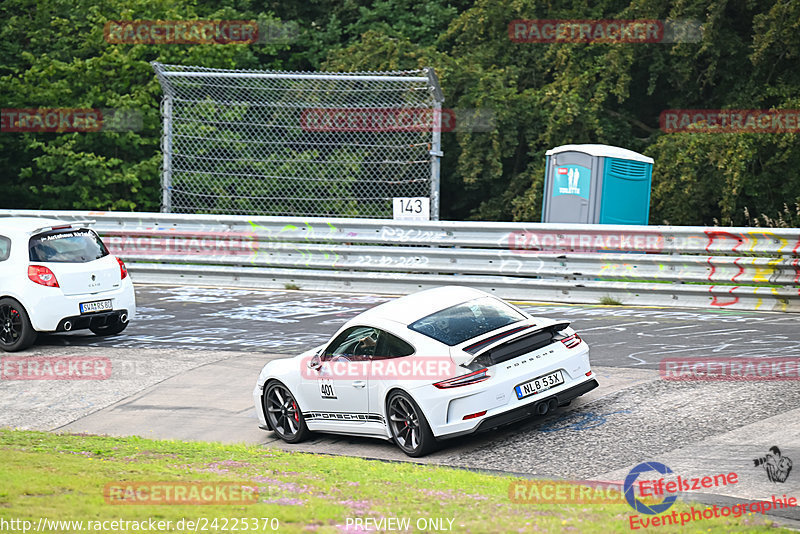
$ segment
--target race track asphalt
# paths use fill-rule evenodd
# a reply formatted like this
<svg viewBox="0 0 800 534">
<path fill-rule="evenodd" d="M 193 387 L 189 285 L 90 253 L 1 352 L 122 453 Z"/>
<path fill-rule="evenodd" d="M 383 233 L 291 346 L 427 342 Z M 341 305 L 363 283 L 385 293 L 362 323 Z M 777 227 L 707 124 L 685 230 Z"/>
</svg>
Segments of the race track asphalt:
<svg viewBox="0 0 800 534">
<path fill-rule="evenodd" d="M 521 474 L 525 476 L 620 481 L 641 461 L 659 461 L 686 478 L 736 471 L 738 484 L 706 491 L 708 499 L 769 500 L 772 495 L 800 497 L 800 473 L 796 469 L 784 483 L 769 482 L 765 470 L 752 462 L 777 445 L 786 457 L 800 461 L 800 389 L 797 381 L 672 381 L 662 379 L 657 368 L 662 358 L 689 357 L 747 358 L 800 357 L 800 315 L 764 312 L 518 303 L 532 314 L 570 321 L 591 348 L 591 357 L 600 387 L 554 413 L 505 428 L 447 443 L 439 451 L 416 461 Z M 250 393 L 259 370 L 268 359 L 288 356 L 324 342 L 345 320 L 391 297 L 380 296 L 190 287 L 136 286 L 139 315 L 122 335 L 103 339 L 82 332 L 44 336 L 23 356 L 80 356 L 108 358 L 114 372 L 104 381 L 0 381 L 0 426 L 149 437 L 259 443 L 296 450 L 402 461 L 408 460 L 393 444 L 376 440 L 319 435 L 302 444 L 289 447 L 257 427 Z M 779 517 L 800 519 L 796 508 L 777 512 Z"/>
</svg>

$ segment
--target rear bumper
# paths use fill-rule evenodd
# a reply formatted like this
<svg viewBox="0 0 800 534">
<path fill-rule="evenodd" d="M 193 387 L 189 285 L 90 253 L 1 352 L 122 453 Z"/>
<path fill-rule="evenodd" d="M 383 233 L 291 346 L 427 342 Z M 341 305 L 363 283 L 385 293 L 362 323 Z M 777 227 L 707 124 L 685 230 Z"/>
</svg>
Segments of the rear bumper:
<svg viewBox="0 0 800 534">
<path fill-rule="evenodd" d="M 63 325 L 65 320 L 81 320 L 79 324 L 83 324 L 85 319 L 114 315 L 118 318 L 121 312 L 125 312 L 131 321 L 136 314 L 135 293 L 129 277 L 124 280 L 120 288 L 110 291 L 99 293 L 67 296 L 58 288 L 50 288 L 36 285 L 29 282 L 24 297 L 21 301 L 30 318 L 34 329 L 43 332 L 64 331 Z M 80 314 L 80 303 L 101 300 L 112 300 L 112 310 L 85 314 Z M 72 330 L 80 328 L 88 328 L 89 324 L 85 326 L 72 328 Z M 107 320 L 107 317 L 96 320 L 99 321 Z"/>
<path fill-rule="evenodd" d="M 541 402 L 548 402 L 555 399 L 558 405 L 563 405 L 580 396 L 598 387 L 598 383 L 595 379 L 591 379 L 544 398 L 539 402 L 526 404 L 513 409 L 487 418 L 480 422 L 475 428 L 466 431 L 440 436 L 437 439 L 449 439 L 461 436 L 488 431 L 496 427 L 506 425 L 538 415 L 537 408 Z"/>
<path fill-rule="evenodd" d="M 94 327 L 112 326 L 118 323 L 128 321 L 128 310 L 118 310 L 79 315 L 63 318 L 58 324 L 56 331 L 61 332 L 79 330 Z"/>
</svg>

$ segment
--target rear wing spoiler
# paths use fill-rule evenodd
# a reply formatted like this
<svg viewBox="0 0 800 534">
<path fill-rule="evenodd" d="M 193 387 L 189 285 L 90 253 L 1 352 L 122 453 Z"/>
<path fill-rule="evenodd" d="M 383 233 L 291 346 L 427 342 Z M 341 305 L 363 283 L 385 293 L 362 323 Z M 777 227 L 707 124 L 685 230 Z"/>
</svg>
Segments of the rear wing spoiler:
<svg viewBox="0 0 800 534">
<path fill-rule="evenodd" d="M 526 328 L 509 330 L 514 334 L 506 336 L 501 334 L 495 342 L 483 346 L 478 350 L 472 353 L 467 365 L 477 362 L 484 366 L 494 365 L 526 353 L 535 351 L 550 344 L 554 335 L 571 324 L 567 321 L 555 321 L 550 324 L 531 324 Z"/>
<path fill-rule="evenodd" d="M 36 229 L 31 233 L 34 235 L 46 231 L 57 229 L 63 229 L 89 226 L 94 224 L 97 222 L 94 220 L 81 220 L 83 221 L 66 222 L 65 220 L 64 224 L 50 225 L 44 226 Z"/>
</svg>

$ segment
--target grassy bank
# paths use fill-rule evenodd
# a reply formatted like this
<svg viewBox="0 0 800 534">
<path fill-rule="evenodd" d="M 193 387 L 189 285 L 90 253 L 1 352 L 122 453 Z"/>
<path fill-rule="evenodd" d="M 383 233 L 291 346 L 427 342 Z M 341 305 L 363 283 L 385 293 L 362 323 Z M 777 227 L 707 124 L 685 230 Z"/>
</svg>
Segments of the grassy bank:
<svg viewBox="0 0 800 534">
<path fill-rule="evenodd" d="M 172 531 L 239 532 L 280 532 L 354 532 L 357 519 L 409 518 L 411 531 L 449 529 L 455 532 L 631 532 L 628 519 L 633 510 L 623 501 L 611 504 L 514 504 L 509 498 L 509 486 L 516 478 L 482 474 L 454 469 L 285 452 L 253 446 L 108 437 L 0 430 L 0 520 L 27 520 L 41 532 L 134 531 L 132 523 L 113 525 L 102 521 L 136 521 L 148 519 L 170 523 Z M 222 487 L 227 483 L 249 491 L 259 488 L 253 504 L 213 504 L 222 497 L 211 498 L 212 504 L 168 504 L 162 493 L 158 504 L 140 504 L 131 487 L 148 487 L 152 492 L 155 482 Z M 686 527 L 697 532 L 778 532 L 763 515 L 703 520 Z M 675 525 L 650 530 L 664 533 L 688 531 Z M 82 525 L 54 524 L 54 520 L 83 521 Z M 689 506 L 679 502 L 673 508 L 680 512 Z M 186 528 L 186 520 L 199 521 L 195 527 Z M 157 531 L 139 527 L 140 532 Z M 384 528 L 398 525 L 384 522 Z"/>
</svg>

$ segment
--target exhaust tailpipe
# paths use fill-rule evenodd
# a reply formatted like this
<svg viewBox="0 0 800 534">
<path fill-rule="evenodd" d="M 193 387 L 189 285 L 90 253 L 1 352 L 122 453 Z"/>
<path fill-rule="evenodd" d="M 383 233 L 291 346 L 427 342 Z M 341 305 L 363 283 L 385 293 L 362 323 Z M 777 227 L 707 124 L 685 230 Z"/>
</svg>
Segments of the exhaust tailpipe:
<svg viewBox="0 0 800 534">
<path fill-rule="evenodd" d="M 121 315 L 120 313 L 119 319 L 121 323 L 125 323 L 128 321 L 128 317 L 126 313 L 122 313 Z"/>
<path fill-rule="evenodd" d="M 538 415 L 546 415 L 549 410 L 549 406 L 548 402 L 542 402 L 536 407 Z"/>
<path fill-rule="evenodd" d="M 72 323 L 69 321 L 65 321 L 63 325 L 64 330 L 66 331 L 70 331 L 72 328 Z"/>
</svg>

